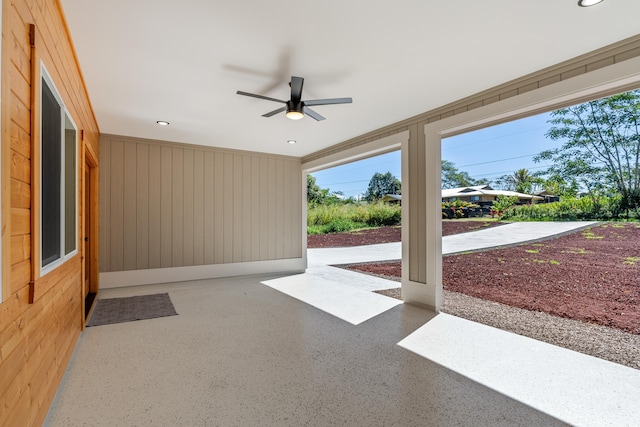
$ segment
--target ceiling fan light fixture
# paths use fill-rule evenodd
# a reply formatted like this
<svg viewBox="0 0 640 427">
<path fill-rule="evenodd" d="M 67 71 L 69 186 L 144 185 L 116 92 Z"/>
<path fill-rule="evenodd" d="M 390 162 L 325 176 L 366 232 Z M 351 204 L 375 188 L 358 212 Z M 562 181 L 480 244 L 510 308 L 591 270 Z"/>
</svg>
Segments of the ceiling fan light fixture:
<svg viewBox="0 0 640 427">
<path fill-rule="evenodd" d="M 593 6 L 600 3 L 605 0 L 579 0 L 577 4 L 581 7 L 588 7 Z"/>
<path fill-rule="evenodd" d="M 300 111 L 290 110 L 286 112 L 286 117 L 292 120 L 298 120 L 303 118 L 304 116 L 304 114 Z"/>
</svg>

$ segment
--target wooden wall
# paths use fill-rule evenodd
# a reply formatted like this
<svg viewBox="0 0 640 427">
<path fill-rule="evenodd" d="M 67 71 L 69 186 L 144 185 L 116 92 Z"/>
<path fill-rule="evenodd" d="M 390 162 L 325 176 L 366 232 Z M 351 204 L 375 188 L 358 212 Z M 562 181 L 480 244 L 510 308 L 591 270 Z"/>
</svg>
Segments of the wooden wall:
<svg viewBox="0 0 640 427">
<path fill-rule="evenodd" d="M 302 181 L 300 160 L 294 158 L 155 141 L 109 135 L 101 135 L 100 272 L 108 272 L 286 259 L 302 257 Z"/>
<path fill-rule="evenodd" d="M 34 255 L 33 243 L 35 214 L 33 191 L 38 191 L 33 172 L 40 169 L 37 163 L 39 145 L 31 143 L 33 105 L 39 97 L 31 93 L 38 86 L 40 62 L 44 63 L 84 139 L 80 141 L 78 171 L 79 207 L 83 206 L 81 192 L 85 152 L 98 158 L 99 132 L 75 57 L 59 2 L 55 0 L 40 1 L 4 0 L 2 4 L 2 76 L 1 94 L 2 140 L 2 266 L 3 298 L 0 307 L 0 426 L 15 426 L 41 425 L 44 419 L 82 328 L 82 245 L 79 238 L 77 255 L 43 277 L 33 277 L 33 304 L 28 303 Z M 35 24 L 35 58 L 33 62 L 28 24 Z M 84 223 L 79 215 L 78 228 Z M 32 69 L 37 71 L 32 78 Z"/>
</svg>

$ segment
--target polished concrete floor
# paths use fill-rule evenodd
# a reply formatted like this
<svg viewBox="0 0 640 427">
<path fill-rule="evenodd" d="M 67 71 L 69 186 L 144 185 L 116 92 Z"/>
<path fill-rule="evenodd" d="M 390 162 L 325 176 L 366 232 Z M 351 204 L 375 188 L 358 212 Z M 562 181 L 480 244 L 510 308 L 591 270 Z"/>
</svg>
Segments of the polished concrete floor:
<svg viewBox="0 0 640 427">
<path fill-rule="evenodd" d="M 409 305 L 396 305 L 358 324 L 348 322 L 261 283 L 278 277 L 246 277 L 106 290 L 101 292 L 100 298 L 168 292 L 179 315 L 162 318 L 87 328 L 82 335 L 46 420 L 48 426 L 148 426 L 332 426 L 497 426 L 564 425 L 561 421 L 398 345 L 404 339 L 436 317 L 433 312 Z"/>
</svg>

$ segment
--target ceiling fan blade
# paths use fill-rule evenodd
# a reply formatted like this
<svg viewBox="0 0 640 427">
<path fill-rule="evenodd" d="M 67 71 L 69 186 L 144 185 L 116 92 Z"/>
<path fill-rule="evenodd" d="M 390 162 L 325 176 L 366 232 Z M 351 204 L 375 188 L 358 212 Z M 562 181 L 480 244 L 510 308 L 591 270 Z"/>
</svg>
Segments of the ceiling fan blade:
<svg viewBox="0 0 640 427">
<path fill-rule="evenodd" d="M 264 117 L 270 117 L 275 115 L 286 110 L 286 106 L 285 106 L 262 115 Z"/>
<path fill-rule="evenodd" d="M 303 103 L 307 106 L 328 105 L 335 104 L 341 104 L 352 103 L 352 98 L 334 98 L 333 99 L 329 99 L 307 100 Z"/>
<path fill-rule="evenodd" d="M 304 79 L 300 77 L 292 76 L 290 84 L 291 88 L 291 100 L 295 106 L 301 101 Z"/>
<path fill-rule="evenodd" d="M 324 117 L 313 110 L 305 106 L 303 109 L 304 114 L 309 116 L 317 121 L 320 121 L 325 120 L 325 117 Z"/>
<path fill-rule="evenodd" d="M 262 99 L 286 104 L 286 101 L 281 100 L 273 98 L 255 94 L 240 91 L 235 92 L 240 95 Z"/>
</svg>

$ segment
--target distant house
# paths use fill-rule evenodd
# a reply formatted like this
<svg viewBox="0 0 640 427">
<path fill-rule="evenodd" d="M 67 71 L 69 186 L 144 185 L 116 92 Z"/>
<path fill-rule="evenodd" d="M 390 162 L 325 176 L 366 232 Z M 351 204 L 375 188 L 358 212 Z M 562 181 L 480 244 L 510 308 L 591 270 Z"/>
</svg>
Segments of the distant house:
<svg viewBox="0 0 640 427">
<path fill-rule="evenodd" d="M 442 190 L 442 202 L 461 201 L 469 202 L 483 206 L 492 204 L 498 196 L 513 196 L 517 197 L 517 204 L 528 204 L 538 202 L 545 200 L 544 196 L 526 194 L 512 191 L 500 190 L 494 190 L 488 185 L 481 185 L 477 186 L 463 187 Z M 396 203 L 401 203 L 402 195 L 395 195 L 389 194 L 380 199 L 385 202 Z"/>
<path fill-rule="evenodd" d="M 555 195 L 550 194 L 548 191 L 544 190 L 542 191 L 534 193 L 536 194 L 534 195 L 539 196 L 544 199 L 544 203 L 556 202 L 560 200 L 560 197 Z"/>
<path fill-rule="evenodd" d="M 493 203 L 498 196 L 513 196 L 517 197 L 517 204 L 529 204 L 544 200 L 544 197 L 511 191 L 501 190 L 494 190 L 488 185 L 481 185 L 477 186 L 462 187 L 442 190 L 442 202 L 461 201 L 465 201 L 480 205 L 488 205 Z"/>
<path fill-rule="evenodd" d="M 394 203 L 401 204 L 402 197 L 401 195 L 391 194 L 386 194 L 381 200 L 384 202 Z"/>
</svg>

